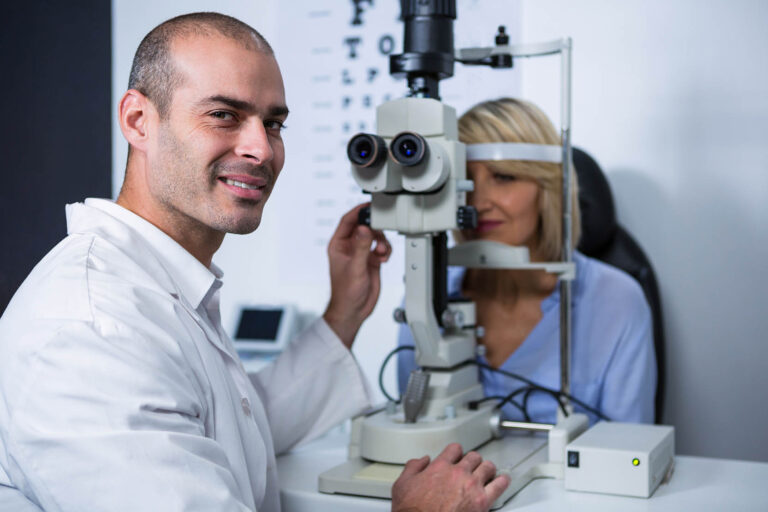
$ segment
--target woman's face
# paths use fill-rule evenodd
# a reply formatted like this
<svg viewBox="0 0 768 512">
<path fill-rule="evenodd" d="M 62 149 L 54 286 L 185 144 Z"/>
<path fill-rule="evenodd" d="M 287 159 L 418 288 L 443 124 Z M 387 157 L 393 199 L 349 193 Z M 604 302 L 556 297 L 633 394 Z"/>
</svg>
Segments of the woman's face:
<svg viewBox="0 0 768 512">
<path fill-rule="evenodd" d="M 478 210 L 478 226 L 476 230 L 464 234 L 470 239 L 492 240 L 515 246 L 528 246 L 533 257 L 533 248 L 538 244 L 539 212 L 539 186 L 533 181 L 518 178 L 512 174 L 502 173 L 481 162 L 468 162 L 467 167 L 468 178 L 474 180 L 474 191 L 468 194 L 468 203 Z"/>
</svg>

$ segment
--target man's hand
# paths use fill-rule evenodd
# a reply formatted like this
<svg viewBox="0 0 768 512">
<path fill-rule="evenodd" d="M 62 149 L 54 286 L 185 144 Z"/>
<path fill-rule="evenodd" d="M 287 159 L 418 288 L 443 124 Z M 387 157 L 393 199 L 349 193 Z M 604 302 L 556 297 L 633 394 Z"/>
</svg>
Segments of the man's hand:
<svg viewBox="0 0 768 512">
<path fill-rule="evenodd" d="M 479 511 L 486 512 L 509 485 L 510 479 L 507 475 L 496 476 L 496 467 L 489 461 L 484 461 L 477 452 L 469 452 L 462 457 L 461 445 L 454 443 L 449 445 L 430 463 L 429 457 L 410 460 L 394 485 L 392 491 L 392 512 L 434 512 L 463 511 L 472 512 Z"/>
<path fill-rule="evenodd" d="M 361 204 L 343 216 L 329 244 L 328 249 L 331 283 L 331 297 L 327 308 L 323 316 L 325 320 L 346 346 L 350 349 L 361 323 L 370 315 L 378 299 L 380 288 L 380 265 L 388 259 L 391 253 L 391 247 L 382 232 L 371 230 L 368 226 L 358 225 L 358 211 L 369 204 Z"/>
</svg>

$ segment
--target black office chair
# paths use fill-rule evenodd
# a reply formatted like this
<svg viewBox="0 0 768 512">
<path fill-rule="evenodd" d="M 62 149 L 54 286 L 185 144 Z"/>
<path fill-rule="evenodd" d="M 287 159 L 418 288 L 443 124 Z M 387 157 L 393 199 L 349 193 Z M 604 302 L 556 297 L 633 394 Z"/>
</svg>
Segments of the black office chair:
<svg viewBox="0 0 768 512">
<path fill-rule="evenodd" d="M 650 262 L 645 253 L 629 233 L 617 223 L 613 198 L 608 181 L 599 166 L 592 157 L 582 150 L 573 147 L 573 161 L 579 184 L 579 204 L 581 212 L 582 232 L 577 249 L 584 254 L 612 265 L 628 273 L 638 281 L 644 292 L 652 313 L 654 342 L 657 362 L 657 386 L 655 398 L 655 422 L 660 422 L 664 398 L 664 370 L 665 366 L 664 349 L 665 342 L 663 329 L 661 303 L 656 278 Z"/>
</svg>

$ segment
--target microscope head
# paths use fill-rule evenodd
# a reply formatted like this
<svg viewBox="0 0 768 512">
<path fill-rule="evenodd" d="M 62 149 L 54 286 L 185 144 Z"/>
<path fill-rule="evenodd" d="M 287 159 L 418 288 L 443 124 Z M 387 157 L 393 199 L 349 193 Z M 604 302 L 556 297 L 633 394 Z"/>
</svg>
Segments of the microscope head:
<svg viewBox="0 0 768 512">
<path fill-rule="evenodd" d="M 467 187 L 465 146 L 458 141 L 456 112 L 453 108 L 431 98 L 403 98 L 382 104 L 377 108 L 377 134 L 358 134 L 351 139 L 348 148 L 354 178 L 363 191 L 372 194 L 370 223 L 372 228 L 397 231 L 403 234 L 418 234 L 439 232 L 465 227 L 464 214 L 458 213 L 465 208 Z"/>
</svg>

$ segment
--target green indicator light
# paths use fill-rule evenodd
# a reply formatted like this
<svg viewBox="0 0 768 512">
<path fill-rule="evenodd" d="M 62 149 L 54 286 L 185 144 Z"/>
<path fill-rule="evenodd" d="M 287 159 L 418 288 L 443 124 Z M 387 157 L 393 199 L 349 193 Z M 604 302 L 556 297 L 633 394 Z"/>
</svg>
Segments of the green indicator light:
<svg viewBox="0 0 768 512">
<path fill-rule="evenodd" d="M 634 458 L 632 461 L 633 466 L 639 466 L 640 464 L 640 460 L 638 458 Z"/>
</svg>

